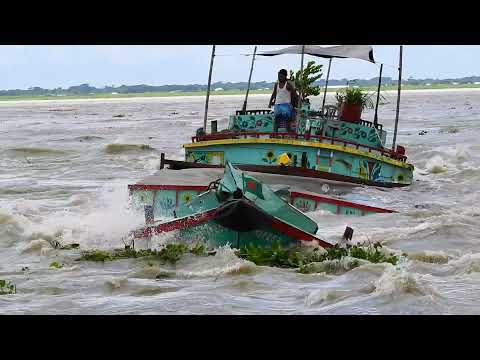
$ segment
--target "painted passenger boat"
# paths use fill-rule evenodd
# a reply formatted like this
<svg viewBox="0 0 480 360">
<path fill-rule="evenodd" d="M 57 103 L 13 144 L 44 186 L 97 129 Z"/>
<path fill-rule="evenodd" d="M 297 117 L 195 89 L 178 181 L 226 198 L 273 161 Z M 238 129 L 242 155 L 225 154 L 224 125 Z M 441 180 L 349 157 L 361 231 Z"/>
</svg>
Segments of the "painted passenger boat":
<svg viewBox="0 0 480 360">
<path fill-rule="evenodd" d="M 183 241 L 207 239 L 211 246 L 221 246 L 227 244 L 238 248 L 253 244 L 263 246 L 275 241 L 285 246 L 297 245 L 303 242 L 316 243 L 324 248 L 332 245 L 316 235 L 319 226 L 304 213 L 317 210 L 323 210 L 342 215 L 366 215 L 376 213 L 391 213 L 391 210 L 355 203 L 315 193 L 318 183 L 303 184 L 308 190 L 301 189 L 294 185 L 291 177 L 287 176 L 242 172 L 227 161 L 225 169 L 191 169 L 176 171 L 165 169 L 129 187 L 134 206 L 145 212 L 146 226 L 133 232 L 135 239 L 147 239 L 159 234 L 175 231 Z"/>
<path fill-rule="evenodd" d="M 206 134 L 207 110 L 205 116 L 204 128 L 200 129 L 188 144 L 184 144 L 185 158 L 182 162 L 168 159 L 162 154 L 161 169 L 166 165 L 171 169 L 210 168 L 224 167 L 227 162 L 231 162 L 241 170 L 319 179 L 325 182 L 356 184 L 384 187 L 399 187 L 412 185 L 414 165 L 408 163 L 404 146 L 395 146 L 398 120 L 398 110 L 392 148 L 387 148 L 387 133 L 378 121 L 378 106 L 381 81 L 382 77 L 380 72 L 377 102 L 373 121 L 363 120 L 352 122 L 345 119 L 339 114 L 336 107 L 325 105 L 325 99 L 328 81 L 325 87 L 322 109 L 312 109 L 309 103 L 303 103 L 297 118 L 296 132 L 285 132 L 284 128 L 274 132 L 274 114 L 270 109 L 247 110 L 248 89 L 243 109 L 230 116 L 227 128 L 218 133 L 216 122 L 212 122 L 212 131 Z M 284 49 L 262 53 L 258 55 L 271 56 L 289 53 L 302 53 L 302 69 L 304 54 L 330 59 L 328 73 L 329 75 L 332 58 L 355 58 L 375 63 L 371 46 L 338 46 L 334 47 L 306 46 L 295 46 Z M 289 161 L 281 163 L 278 159 L 287 154 Z M 397 102 L 398 109 L 400 97 L 400 80 Z"/>
</svg>

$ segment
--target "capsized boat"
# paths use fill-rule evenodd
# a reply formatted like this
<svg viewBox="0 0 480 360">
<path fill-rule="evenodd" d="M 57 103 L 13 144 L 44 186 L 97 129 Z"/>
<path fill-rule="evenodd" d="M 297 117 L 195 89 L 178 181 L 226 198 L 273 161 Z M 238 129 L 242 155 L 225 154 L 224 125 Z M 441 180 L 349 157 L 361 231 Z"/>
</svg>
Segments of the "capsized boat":
<svg viewBox="0 0 480 360">
<path fill-rule="evenodd" d="M 292 177 L 277 175 L 241 172 L 228 161 L 224 170 L 216 169 L 192 169 L 177 171 L 165 169 L 135 184 L 129 185 L 133 206 L 145 212 L 146 225 L 132 233 L 135 239 L 148 239 L 158 234 L 176 231 L 178 236 L 184 241 L 207 240 L 212 247 L 228 244 L 239 249 L 250 244 L 263 247 L 275 241 L 284 246 L 298 245 L 304 242 L 317 244 L 323 247 L 328 247 L 333 245 L 317 235 L 318 224 L 303 213 L 320 209 L 346 215 L 365 215 L 375 213 L 388 213 L 394 211 L 333 198 L 314 193 L 319 183 L 302 184 L 313 191 L 306 191 L 293 186 Z M 258 178 L 271 182 L 269 187 Z"/>
<path fill-rule="evenodd" d="M 171 169 L 206 168 L 221 168 L 229 161 L 242 170 L 317 179 L 330 184 L 350 184 L 355 186 L 359 184 L 382 187 L 399 187 L 412 185 L 414 166 L 407 162 L 404 146 L 395 146 L 397 126 L 395 130 L 392 148 L 387 148 L 387 133 L 378 121 L 378 109 L 382 67 L 381 64 L 377 100 L 373 122 L 362 119 L 353 120 L 346 117 L 336 106 L 324 104 L 328 82 L 327 78 L 322 109 L 313 109 L 307 101 L 302 104 L 295 132 L 288 132 L 281 128 L 274 132 L 274 113 L 269 109 L 247 109 L 248 89 L 243 109 L 230 116 L 227 128 L 218 133 L 216 121 L 212 123 L 212 130 L 208 135 L 206 127 L 207 110 L 205 116 L 204 128 L 199 129 L 189 144 L 184 144 L 185 159 L 181 161 L 168 159 L 162 154 L 161 169 L 166 165 Z M 288 48 L 260 53 L 261 56 L 274 56 L 284 54 L 302 54 L 302 69 L 304 54 L 330 59 L 328 73 L 329 75 L 332 58 L 353 58 L 375 63 L 372 46 L 337 46 L 331 47 L 309 46 L 293 46 Z M 280 157 L 286 153 L 289 161 L 279 161 Z M 399 106 L 400 92 L 400 82 L 397 102 Z M 398 123 L 398 109 L 396 123 Z"/>
</svg>

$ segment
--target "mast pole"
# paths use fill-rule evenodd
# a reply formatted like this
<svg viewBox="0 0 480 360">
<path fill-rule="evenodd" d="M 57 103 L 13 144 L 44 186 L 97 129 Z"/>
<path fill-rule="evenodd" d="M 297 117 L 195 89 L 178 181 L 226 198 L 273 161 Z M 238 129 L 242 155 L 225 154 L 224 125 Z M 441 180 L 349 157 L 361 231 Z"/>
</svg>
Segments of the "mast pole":
<svg viewBox="0 0 480 360">
<path fill-rule="evenodd" d="M 381 83 L 382 82 L 381 77 L 382 79 L 383 64 L 380 64 L 380 72 L 377 91 L 377 96 L 375 109 L 374 122 L 374 123 L 375 128 L 378 124 L 378 109 L 380 97 Z"/>
<path fill-rule="evenodd" d="M 257 46 L 255 46 L 253 55 L 252 60 L 250 72 L 249 76 L 247 89 L 245 98 L 242 111 L 246 111 L 248 98 L 251 83 L 251 79 L 253 71 L 254 64 L 257 48 Z"/>
<path fill-rule="evenodd" d="M 394 134 L 394 135 L 392 147 L 392 151 L 395 151 L 396 140 L 398 127 L 399 114 L 400 102 L 401 88 L 402 68 L 403 48 L 403 46 L 400 46 L 399 61 L 399 65 L 398 72 L 399 70 L 398 87 L 397 102 L 395 123 Z"/>
<path fill-rule="evenodd" d="M 328 85 L 330 72 L 332 60 L 332 58 L 330 58 L 327 72 L 326 82 L 324 91 L 324 95 L 322 105 L 322 114 L 325 106 L 326 96 Z"/>
<path fill-rule="evenodd" d="M 215 54 L 215 45 L 213 45 L 212 50 L 210 66 L 209 72 L 208 83 L 208 84 L 205 107 L 204 120 L 204 124 L 203 128 L 206 135 L 207 132 L 207 125 L 208 109 L 210 92 L 211 84 L 211 80 L 213 65 Z"/>
<path fill-rule="evenodd" d="M 300 95 L 298 106 L 297 119 L 298 119 L 301 110 L 303 93 L 303 86 L 302 81 L 303 77 L 304 59 L 305 49 L 305 45 L 302 45 L 301 62 L 300 77 L 299 81 L 300 87 L 299 95 Z"/>
</svg>

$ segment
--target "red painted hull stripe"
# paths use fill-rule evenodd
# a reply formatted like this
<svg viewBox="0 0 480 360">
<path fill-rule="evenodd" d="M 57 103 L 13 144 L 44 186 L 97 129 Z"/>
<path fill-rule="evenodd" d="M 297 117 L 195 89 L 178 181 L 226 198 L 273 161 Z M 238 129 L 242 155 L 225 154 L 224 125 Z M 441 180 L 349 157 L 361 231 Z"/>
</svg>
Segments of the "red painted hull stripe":
<svg viewBox="0 0 480 360">
<path fill-rule="evenodd" d="M 272 227 L 276 230 L 289 236 L 290 236 L 296 240 L 301 241 L 317 241 L 320 246 L 325 247 L 332 247 L 333 245 L 321 239 L 298 228 L 292 226 L 274 217 L 274 221 L 272 223 Z"/>
<path fill-rule="evenodd" d="M 212 209 L 205 212 L 189 216 L 164 223 L 149 226 L 135 231 L 134 234 L 135 238 L 139 239 L 142 238 L 147 238 L 151 236 L 172 231 L 190 227 L 201 224 L 213 219 L 216 213 L 216 209 Z"/>
</svg>

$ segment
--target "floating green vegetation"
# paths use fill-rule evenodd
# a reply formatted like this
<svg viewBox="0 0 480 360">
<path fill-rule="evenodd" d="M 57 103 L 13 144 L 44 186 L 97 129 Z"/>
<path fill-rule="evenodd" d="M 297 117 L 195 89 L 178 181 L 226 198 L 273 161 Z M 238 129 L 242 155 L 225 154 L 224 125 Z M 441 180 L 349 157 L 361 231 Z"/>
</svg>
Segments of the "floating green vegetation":
<svg viewBox="0 0 480 360">
<path fill-rule="evenodd" d="M 16 292 L 16 287 L 14 283 L 7 280 L 1 280 L 0 278 L 0 295 L 4 295 L 15 294 Z"/>
<path fill-rule="evenodd" d="M 337 272 L 338 269 L 349 270 L 366 263 L 389 263 L 395 266 L 400 258 L 393 253 L 383 251 L 381 243 L 367 243 L 348 246 L 344 248 L 337 245 L 327 249 L 316 247 L 283 247 L 275 241 L 270 247 L 261 247 L 250 245 L 235 252 L 238 257 L 252 262 L 260 266 L 266 266 L 296 269 L 301 273 L 309 273 L 323 271 L 331 273 Z M 145 249 L 137 250 L 128 248 L 122 249 L 115 249 L 111 251 L 95 250 L 85 251 L 77 261 L 90 261 L 103 262 L 134 258 L 148 258 L 148 266 L 153 266 L 152 260 L 157 260 L 167 263 L 174 264 L 187 254 L 199 256 L 206 256 L 214 254 L 206 249 L 205 245 L 201 243 L 190 245 L 180 243 L 176 244 L 171 243 L 158 250 Z"/>
<path fill-rule="evenodd" d="M 60 269 L 64 267 L 63 266 L 61 263 L 57 262 L 52 262 L 49 267 L 52 268 Z"/>
<path fill-rule="evenodd" d="M 201 242 L 193 245 L 181 244 L 168 244 L 159 250 L 144 249 L 136 250 L 127 248 L 125 249 L 115 249 L 112 251 L 92 250 L 84 252 L 78 261 L 92 261 L 101 262 L 118 260 L 123 259 L 148 257 L 149 258 L 158 260 L 174 264 L 184 255 L 188 253 L 199 256 L 206 256 L 207 252 L 205 246 Z"/>
<path fill-rule="evenodd" d="M 453 126 L 449 126 L 449 127 L 440 130 L 440 133 L 454 134 L 459 132 L 459 129 Z"/>
<path fill-rule="evenodd" d="M 278 243 L 274 242 L 271 247 L 259 247 L 251 245 L 237 251 L 237 256 L 250 261 L 261 266 L 270 266 L 284 268 L 299 268 L 299 272 L 307 272 L 306 266 L 313 263 L 319 263 L 327 261 L 340 260 L 347 257 L 367 261 L 373 263 L 381 263 L 385 262 L 394 265 L 398 263 L 399 257 L 392 253 L 386 254 L 381 250 L 382 246 L 379 242 L 372 244 L 364 244 L 350 245 L 344 248 L 337 245 L 327 249 L 317 248 L 312 249 L 310 248 L 282 248 Z M 360 265 L 360 261 L 355 261 L 350 264 L 352 268 Z"/>
</svg>

